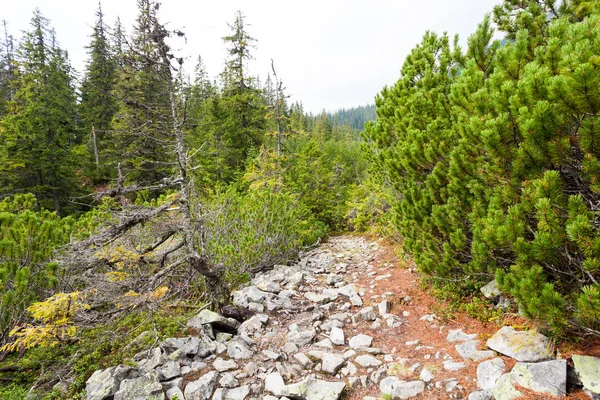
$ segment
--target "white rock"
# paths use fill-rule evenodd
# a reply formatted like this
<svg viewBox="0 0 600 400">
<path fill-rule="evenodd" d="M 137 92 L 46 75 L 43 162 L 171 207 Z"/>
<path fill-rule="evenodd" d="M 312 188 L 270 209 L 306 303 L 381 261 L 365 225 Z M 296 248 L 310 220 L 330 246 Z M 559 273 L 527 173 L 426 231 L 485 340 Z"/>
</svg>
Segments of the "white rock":
<svg viewBox="0 0 600 400">
<path fill-rule="evenodd" d="M 345 361 L 343 357 L 337 354 L 326 353 L 321 357 L 322 363 L 322 371 L 326 373 L 331 375 L 335 375 L 342 366 L 344 365 Z"/>
<path fill-rule="evenodd" d="M 331 328 L 330 335 L 329 337 L 332 343 L 336 345 L 344 345 L 345 343 L 345 338 L 343 330 L 335 326 Z"/>
<path fill-rule="evenodd" d="M 350 338 L 349 342 L 349 346 L 354 349 L 369 347 L 371 346 L 373 338 L 370 336 L 364 334 L 360 334 Z"/>
<path fill-rule="evenodd" d="M 479 364 L 477 368 L 477 381 L 478 387 L 484 390 L 491 390 L 494 386 L 496 382 L 504 372 L 506 368 L 504 361 L 499 357 L 491 360 L 485 361 Z"/>
<path fill-rule="evenodd" d="M 270 393 L 276 396 L 283 396 L 284 394 L 285 384 L 283 378 L 278 372 L 274 372 L 266 376 L 264 390 L 268 393 Z"/>
<path fill-rule="evenodd" d="M 355 358 L 355 362 L 364 367 L 378 366 L 382 364 L 382 362 L 374 357 L 369 355 L 361 355 Z"/>
</svg>

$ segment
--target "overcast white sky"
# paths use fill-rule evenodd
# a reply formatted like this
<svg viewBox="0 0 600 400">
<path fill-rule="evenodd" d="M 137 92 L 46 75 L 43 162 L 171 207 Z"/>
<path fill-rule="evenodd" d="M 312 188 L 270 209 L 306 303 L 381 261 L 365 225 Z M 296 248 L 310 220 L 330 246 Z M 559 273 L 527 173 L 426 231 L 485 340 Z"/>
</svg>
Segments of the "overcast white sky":
<svg viewBox="0 0 600 400">
<path fill-rule="evenodd" d="M 459 34 L 463 45 L 477 25 L 499 0 L 305 0 L 301 1 L 269 0 L 163 0 L 159 16 L 171 28 L 183 29 L 188 39 L 184 54 L 190 54 L 189 66 L 195 63 L 196 55 L 201 54 L 211 75 L 215 77 L 222 69 L 227 54 L 221 38 L 230 32 L 226 22 L 233 22 L 236 9 L 245 13 L 249 33 L 258 40 L 254 54 L 255 58 L 249 65 L 250 72 L 264 80 L 270 68 L 270 60 L 274 59 L 277 71 L 293 101 L 302 101 L 306 110 L 316 112 L 372 103 L 375 95 L 386 85 L 393 84 L 398 78 L 403 61 L 411 49 L 419 42 L 426 30 Z M 69 51 L 72 66 L 82 72 L 87 55 L 84 46 L 88 45 L 97 7 L 97 0 L 0 0 L 0 19 L 7 20 L 10 32 L 17 36 L 28 26 L 34 8 L 38 7 L 54 26 L 61 46 Z M 136 0 L 101 0 L 106 21 L 111 27 L 118 16 L 129 31 L 137 15 Z"/>
</svg>

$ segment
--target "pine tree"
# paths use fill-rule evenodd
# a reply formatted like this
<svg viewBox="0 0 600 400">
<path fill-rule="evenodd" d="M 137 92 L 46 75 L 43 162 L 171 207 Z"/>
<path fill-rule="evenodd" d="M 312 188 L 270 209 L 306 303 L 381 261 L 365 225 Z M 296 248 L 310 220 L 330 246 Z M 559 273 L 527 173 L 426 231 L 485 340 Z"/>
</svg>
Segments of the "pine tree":
<svg viewBox="0 0 600 400">
<path fill-rule="evenodd" d="M 600 308 L 600 262 L 598 231 L 594 221 L 600 202 L 600 167 L 596 116 L 600 107 L 600 74 L 596 68 L 594 51 L 600 39 L 598 8 L 585 2 L 565 2 L 558 8 L 555 2 L 519 2 L 508 0 L 495 9 L 494 19 L 507 34 L 508 40 L 494 42 L 489 16 L 469 39 L 467 52 L 451 51 L 446 43 L 429 34 L 407 59 L 400 79 L 394 87 L 384 89 L 377 99 L 377 124 L 369 124 L 365 136 L 372 144 L 371 155 L 381 176 L 394 187 L 400 200 L 395 205 L 398 228 L 405 238 L 405 247 L 412 252 L 419 267 L 428 274 L 484 284 L 483 276 L 495 276 L 501 288 L 517 300 L 523 313 L 542 322 L 559 334 L 570 328 L 589 334 L 600 334 L 596 317 Z"/>
<path fill-rule="evenodd" d="M 79 185 L 74 173 L 78 165 L 73 152 L 81 140 L 76 124 L 77 118 L 75 94 L 70 67 L 66 53 L 58 47 L 53 31 L 49 29 L 47 20 L 36 10 L 31 22 L 32 30 L 26 33 L 18 49 L 16 60 L 16 71 L 14 100 L 10 102 L 10 113 L 3 119 L 1 131 L 2 143 L 0 147 L 2 190 L 5 194 L 20 192 L 33 192 L 42 206 L 60 213 L 67 212 L 70 207 L 69 196 L 79 193 Z"/>
<path fill-rule="evenodd" d="M 82 132 L 89 135 L 89 152 L 92 154 L 96 177 L 102 180 L 107 177 L 108 171 L 101 169 L 105 163 L 107 145 L 106 140 L 107 134 L 111 128 L 112 120 L 117 110 L 117 105 L 113 91 L 116 83 L 117 73 L 117 64 L 108 38 L 109 33 L 105 24 L 101 6 L 99 3 L 96 22 L 93 30 L 91 43 L 88 47 L 89 59 L 86 67 L 84 79 L 81 85 L 81 101 L 79 105 Z"/>
</svg>

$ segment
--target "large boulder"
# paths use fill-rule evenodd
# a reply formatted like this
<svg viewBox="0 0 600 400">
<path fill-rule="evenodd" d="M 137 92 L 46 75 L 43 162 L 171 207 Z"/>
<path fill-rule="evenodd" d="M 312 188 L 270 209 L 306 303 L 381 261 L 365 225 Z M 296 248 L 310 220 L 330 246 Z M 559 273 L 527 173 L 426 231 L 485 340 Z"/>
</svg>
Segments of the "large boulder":
<svg viewBox="0 0 600 400">
<path fill-rule="evenodd" d="M 600 358 L 588 356 L 573 355 L 572 358 L 575 368 L 575 370 L 588 395 L 593 399 L 600 398 Z"/>
<path fill-rule="evenodd" d="M 487 341 L 487 346 L 492 349 L 500 353 L 513 358 L 521 362 L 535 362 L 553 359 L 554 348 L 553 344 L 549 338 L 534 331 L 517 331 L 513 328 L 509 326 L 504 326 Z"/>
<path fill-rule="evenodd" d="M 86 400 L 103 400 L 112 398 L 118 390 L 123 380 L 134 378 L 138 376 L 137 370 L 133 368 L 119 365 L 102 370 L 95 371 L 86 383 Z"/>
<path fill-rule="evenodd" d="M 150 371 L 137 378 L 131 379 L 126 379 L 122 381 L 119 390 L 115 393 L 114 400 L 164 400 L 165 396 L 162 385 L 159 381 L 158 374 L 154 371 Z"/>
<path fill-rule="evenodd" d="M 502 375 L 491 390 L 496 400 L 511 400 L 523 395 L 515 385 L 537 392 L 554 396 L 562 396 L 566 395 L 567 373 L 567 365 L 566 360 L 552 360 L 538 363 L 517 363 L 513 368 L 510 373 Z"/>
</svg>

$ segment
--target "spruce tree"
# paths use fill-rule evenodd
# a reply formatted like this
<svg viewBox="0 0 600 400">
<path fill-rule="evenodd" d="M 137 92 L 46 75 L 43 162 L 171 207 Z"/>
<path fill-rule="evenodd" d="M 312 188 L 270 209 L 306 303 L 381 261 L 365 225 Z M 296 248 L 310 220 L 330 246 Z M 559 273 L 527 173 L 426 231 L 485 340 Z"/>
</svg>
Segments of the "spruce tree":
<svg viewBox="0 0 600 400">
<path fill-rule="evenodd" d="M 92 40 L 88 47 L 89 57 L 81 87 L 81 100 L 79 105 L 81 121 L 81 129 L 84 135 L 89 135 L 89 151 L 93 158 L 94 174 L 100 180 L 107 178 L 108 171 L 103 167 L 106 161 L 107 136 L 111 128 L 112 121 L 117 109 L 117 104 L 113 91 L 116 83 L 117 73 L 117 65 L 109 39 L 109 33 L 104 21 L 104 19 L 100 3 L 96 15 L 96 22 L 91 36 Z"/>
<path fill-rule="evenodd" d="M 58 47 L 54 34 L 49 28 L 48 21 L 36 10 L 31 22 L 32 29 L 26 33 L 17 50 L 15 88 L 14 98 L 10 103 L 10 112 L 2 121 L 0 155 L 2 162 L 0 168 L 3 194 L 11 194 L 21 192 L 33 192 L 42 206 L 60 213 L 68 212 L 70 208 L 69 197 L 79 192 L 79 184 L 75 176 L 75 171 L 78 166 L 73 152 L 82 141 L 76 125 L 77 118 L 75 94 L 70 67 L 66 53 Z"/>
<path fill-rule="evenodd" d="M 234 23 L 230 26 L 231 34 L 222 38 L 228 47 L 229 57 L 221 77 L 223 85 L 220 108 L 228 114 L 222 121 L 224 130 L 224 140 L 226 147 L 225 162 L 229 170 L 233 172 L 241 170 L 246 159 L 252 150 L 257 149 L 264 141 L 264 135 L 266 124 L 266 106 L 264 97 L 255 79 L 247 74 L 246 70 L 248 61 L 252 59 L 251 50 L 254 46 L 255 39 L 248 34 L 245 23 L 245 16 L 238 10 Z M 229 182 L 234 176 L 230 174 L 226 174 L 221 178 Z"/>
</svg>

